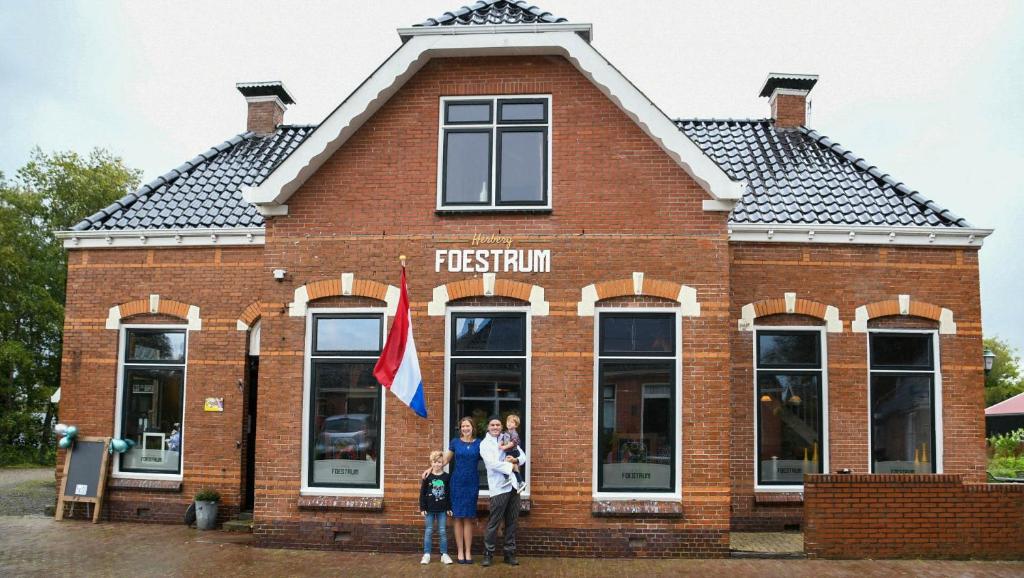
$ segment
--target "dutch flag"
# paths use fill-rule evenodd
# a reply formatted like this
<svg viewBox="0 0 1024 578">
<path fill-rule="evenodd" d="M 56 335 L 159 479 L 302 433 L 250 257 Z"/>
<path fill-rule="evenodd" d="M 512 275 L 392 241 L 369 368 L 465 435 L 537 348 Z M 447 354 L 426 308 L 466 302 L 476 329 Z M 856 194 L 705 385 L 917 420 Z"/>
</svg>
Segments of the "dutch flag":
<svg viewBox="0 0 1024 578">
<path fill-rule="evenodd" d="M 403 263 L 401 278 L 400 297 L 395 317 L 384 348 L 373 372 L 377 380 L 421 417 L 427 418 L 422 379 L 416 349 L 414 344 L 406 280 L 406 271 Z"/>
</svg>

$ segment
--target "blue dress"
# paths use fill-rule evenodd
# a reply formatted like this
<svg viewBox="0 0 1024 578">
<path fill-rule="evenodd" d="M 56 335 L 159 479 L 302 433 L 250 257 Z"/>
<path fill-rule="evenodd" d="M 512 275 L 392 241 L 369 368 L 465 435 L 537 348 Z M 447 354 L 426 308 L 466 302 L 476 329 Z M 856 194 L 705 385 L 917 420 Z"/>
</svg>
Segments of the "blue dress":
<svg viewBox="0 0 1024 578">
<path fill-rule="evenodd" d="M 478 469 L 478 462 L 481 458 L 479 448 L 481 440 L 476 438 L 471 443 L 467 443 L 458 438 L 450 440 L 449 448 L 454 454 L 453 460 L 454 466 L 451 470 L 451 506 L 453 517 L 460 518 L 475 518 L 477 514 L 477 503 L 480 481 Z"/>
</svg>

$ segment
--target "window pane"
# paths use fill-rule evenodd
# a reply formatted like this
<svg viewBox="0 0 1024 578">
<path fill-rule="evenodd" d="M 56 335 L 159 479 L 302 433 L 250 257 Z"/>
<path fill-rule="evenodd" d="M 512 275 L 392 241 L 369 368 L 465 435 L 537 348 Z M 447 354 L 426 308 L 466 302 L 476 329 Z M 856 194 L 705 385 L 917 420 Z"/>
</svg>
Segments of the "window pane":
<svg viewBox="0 0 1024 578">
<path fill-rule="evenodd" d="M 451 370 L 453 399 L 450 420 L 450 427 L 453 432 L 457 432 L 458 420 L 465 416 L 471 417 L 476 425 L 476 436 L 486 435 L 487 419 L 494 415 L 500 416 L 503 423 L 509 414 L 514 413 L 522 418 L 518 431 L 525 450 L 527 446 L 526 435 L 526 421 L 523 379 L 525 365 L 525 361 L 501 362 L 460 362 L 453 362 Z M 481 488 L 487 488 L 487 477 L 482 461 L 479 464 L 481 476 Z M 488 397 L 474 395 L 473 399 L 465 399 L 464 393 L 480 394 L 490 392 Z"/>
<path fill-rule="evenodd" d="M 491 135 L 490 131 L 478 132 L 458 132 L 446 131 L 445 137 L 444 182 L 444 203 L 485 203 L 489 202 L 490 178 L 490 143 Z"/>
<path fill-rule="evenodd" d="M 473 353 L 477 352 L 500 353 L 514 353 L 523 354 L 525 350 L 525 316 L 511 316 L 479 317 L 458 316 L 454 317 L 455 327 L 455 341 L 452 349 L 454 353 Z"/>
<path fill-rule="evenodd" d="M 316 327 L 315 346 L 316 352 L 379 352 L 381 345 L 381 316 L 363 318 L 349 317 L 340 318 L 316 317 Z"/>
<path fill-rule="evenodd" d="M 670 491 L 673 487 L 673 470 L 675 430 L 673 363 L 659 362 L 633 363 L 617 363 L 605 362 L 600 366 L 599 387 L 603 389 L 613 386 L 615 394 L 614 403 L 601 403 L 598 423 L 603 425 L 599 440 L 598 457 L 600 461 L 600 491 L 638 490 L 643 491 Z M 616 414 L 611 417 L 604 414 L 612 409 Z"/>
<path fill-rule="evenodd" d="M 870 333 L 871 351 L 871 368 L 916 369 L 933 370 L 932 351 L 932 336 L 927 334 L 876 333 Z"/>
<path fill-rule="evenodd" d="M 758 367 L 820 367 L 820 334 L 816 332 L 758 332 L 757 337 Z"/>
<path fill-rule="evenodd" d="M 340 362 L 317 361 L 313 365 L 311 424 L 312 461 L 310 475 L 310 484 L 333 486 L 379 487 L 378 459 L 380 444 L 381 388 L 372 374 L 374 361 Z"/>
<path fill-rule="evenodd" d="M 127 347 L 126 362 L 184 362 L 185 356 L 185 333 L 180 331 L 127 330 Z"/>
<path fill-rule="evenodd" d="M 672 355 L 674 351 L 674 319 L 672 315 L 649 316 L 628 316 L 605 314 L 601 316 L 601 353 L 613 355 Z"/>
<path fill-rule="evenodd" d="M 545 112 L 546 104 L 542 102 L 538 103 L 500 103 L 500 122 L 519 122 L 528 121 L 545 122 L 546 116 Z"/>
<path fill-rule="evenodd" d="M 772 372 L 758 372 L 758 484 L 802 484 L 804 473 L 822 473 L 822 456 L 824 449 L 822 441 L 822 414 L 820 373 L 789 374 Z"/>
<path fill-rule="evenodd" d="M 166 473 L 179 473 L 181 451 L 183 440 L 182 422 L 184 370 L 180 368 L 145 368 L 127 367 L 124 372 L 122 438 L 136 444 L 120 456 L 120 467 L 122 471 Z"/>
<path fill-rule="evenodd" d="M 498 132 L 501 140 L 499 146 L 500 150 L 499 201 L 503 203 L 522 202 L 542 202 L 544 198 L 545 168 L 545 131 L 513 131 L 503 130 Z"/>
<path fill-rule="evenodd" d="M 446 123 L 491 123 L 491 105 L 488 103 L 450 103 L 446 105 Z"/>
<path fill-rule="evenodd" d="M 928 374 L 908 375 L 872 374 L 871 379 L 872 441 L 873 473 L 931 473 L 935 471 L 934 464 L 932 376 Z"/>
</svg>

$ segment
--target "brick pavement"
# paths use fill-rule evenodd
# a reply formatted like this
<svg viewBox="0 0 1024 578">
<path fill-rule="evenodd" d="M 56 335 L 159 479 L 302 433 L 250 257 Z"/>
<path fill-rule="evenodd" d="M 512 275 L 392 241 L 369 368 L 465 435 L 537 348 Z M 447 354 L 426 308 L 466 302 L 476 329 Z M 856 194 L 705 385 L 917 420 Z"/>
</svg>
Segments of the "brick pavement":
<svg viewBox="0 0 1024 578">
<path fill-rule="evenodd" d="M 452 576 L 506 576 L 510 570 L 500 564 L 492 568 L 456 566 L 444 567 L 436 563 L 421 568 L 416 555 L 349 553 L 254 548 L 247 544 L 252 536 L 217 532 L 200 532 L 180 526 L 120 523 L 93 524 L 76 521 L 57 522 L 40 516 L 0 517 L 0 576 L 142 576 L 375 576 L 443 575 Z M 645 576 L 716 575 L 796 578 L 800 576 L 827 577 L 831 576 L 1004 577 L 1024 575 L 1024 562 L 759 560 L 603 560 L 523 557 L 515 574 L 526 576 Z"/>
</svg>

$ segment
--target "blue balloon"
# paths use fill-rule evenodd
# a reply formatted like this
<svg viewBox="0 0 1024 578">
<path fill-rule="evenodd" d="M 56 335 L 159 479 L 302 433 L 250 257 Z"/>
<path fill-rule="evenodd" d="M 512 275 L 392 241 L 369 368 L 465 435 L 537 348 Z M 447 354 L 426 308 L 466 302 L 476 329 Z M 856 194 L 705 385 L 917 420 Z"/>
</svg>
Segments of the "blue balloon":
<svg viewBox="0 0 1024 578">
<path fill-rule="evenodd" d="M 71 440 L 69 437 L 65 436 L 66 437 L 63 437 L 59 440 L 58 445 L 60 448 L 65 449 L 69 448 L 71 444 Z"/>
<path fill-rule="evenodd" d="M 123 453 L 128 450 L 128 444 L 124 440 L 120 439 L 112 439 L 110 445 L 110 449 L 114 452 L 119 453 Z"/>
<path fill-rule="evenodd" d="M 123 439 L 123 440 L 127 445 L 128 449 L 129 449 L 133 448 L 136 444 L 135 440 L 129 439 Z"/>
<path fill-rule="evenodd" d="M 75 426 L 68 426 L 65 434 L 67 437 L 72 439 L 76 437 L 78 433 L 78 428 Z"/>
</svg>

